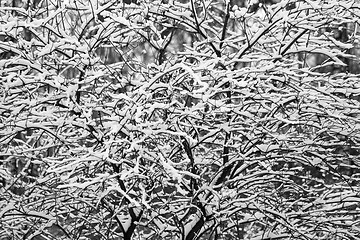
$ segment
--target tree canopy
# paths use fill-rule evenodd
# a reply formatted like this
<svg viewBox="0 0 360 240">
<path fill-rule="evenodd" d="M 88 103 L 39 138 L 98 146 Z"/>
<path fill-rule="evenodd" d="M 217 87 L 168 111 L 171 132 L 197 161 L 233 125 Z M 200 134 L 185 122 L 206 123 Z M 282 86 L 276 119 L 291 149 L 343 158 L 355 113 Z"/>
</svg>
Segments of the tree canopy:
<svg viewBox="0 0 360 240">
<path fill-rule="evenodd" d="M 358 0 L 250 0 L 90 0 L 58 1 L 41 0 L 24 1 L 0 1 L 0 240 L 15 239 L 218 239 L 360 239 L 360 123 L 359 38 L 360 5 Z"/>
</svg>

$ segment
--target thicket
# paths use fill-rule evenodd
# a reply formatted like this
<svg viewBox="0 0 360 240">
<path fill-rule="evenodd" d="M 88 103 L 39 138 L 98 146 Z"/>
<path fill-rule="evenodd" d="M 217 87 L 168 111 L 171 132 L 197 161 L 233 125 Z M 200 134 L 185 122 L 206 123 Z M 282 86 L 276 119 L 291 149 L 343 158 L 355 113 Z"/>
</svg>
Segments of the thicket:
<svg viewBox="0 0 360 240">
<path fill-rule="evenodd" d="M 1 1 L 0 22 L 0 239 L 295 239 L 360 239 L 359 153 L 360 149 L 358 33 L 360 11 L 358 1 L 296 0 L 271 1 L 171 0 L 155 1 L 141 0 L 35 1 Z"/>
</svg>

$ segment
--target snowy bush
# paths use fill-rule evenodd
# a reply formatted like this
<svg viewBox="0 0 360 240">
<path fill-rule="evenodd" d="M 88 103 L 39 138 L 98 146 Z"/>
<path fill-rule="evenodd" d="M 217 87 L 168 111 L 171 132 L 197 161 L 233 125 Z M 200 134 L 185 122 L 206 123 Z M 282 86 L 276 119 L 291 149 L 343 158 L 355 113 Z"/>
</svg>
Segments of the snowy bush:
<svg viewBox="0 0 360 240">
<path fill-rule="evenodd" d="M 0 187 L 0 239 L 306 239 L 360 239 L 360 156 L 360 121 L 358 47 L 359 2 L 355 0 L 264 1 L 178 0 L 159 1 L 139 0 L 35 1 L 1 1 L 0 16 Z"/>
</svg>

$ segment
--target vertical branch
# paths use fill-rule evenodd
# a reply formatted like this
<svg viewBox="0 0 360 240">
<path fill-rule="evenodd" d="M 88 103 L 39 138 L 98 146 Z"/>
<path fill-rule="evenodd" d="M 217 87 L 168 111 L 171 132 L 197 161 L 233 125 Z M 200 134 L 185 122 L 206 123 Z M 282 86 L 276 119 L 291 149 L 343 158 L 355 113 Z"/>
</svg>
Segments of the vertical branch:
<svg viewBox="0 0 360 240">
<path fill-rule="evenodd" d="M 225 180 L 225 177 L 229 175 L 230 171 L 230 166 L 225 166 L 228 164 L 229 160 L 229 147 L 227 146 L 228 142 L 230 139 L 230 132 L 226 132 L 225 135 L 223 151 L 222 157 L 223 159 L 223 164 L 224 168 L 219 178 L 217 179 L 216 184 L 217 185 L 221 183 Z M 222 31 L 221 41 L 219 46 L 220 50 L 223 46 L 226 35 L 227 28 L 230 16 L 230 10 L 229 8 L 230 4 L 226 2 L 226 15 L 224 21 L 224 25 Z M 230 88 L 230 84 L 229 80 L 226 84 L 225 82 L 224 88 L 226 92 L 226 105 L 232 104 L 231 103 L 231 98 L 232 96 Z M 226 115 L 226 121 L 229 125 L 230 123 L 231 117 L 231 113 L 229 110 Z M 225 66 L 222 67 L 225 69 Z"/>
<path fill-rule="evenodd" d="M 158 61 L 159 65 L 162 65 L 164 61 L 166 50 L 167 46 L 168 47 L 171 42 L 174 35 L 175 28 L 171 28 L 170 31 L 171 31 L 170 34 L 169 40 L 165 43 L 163 47 L 158 50 L 159 52 Z M 150 39 L 149 40 L 150 42 Z"/>
<path fill-rule="evenodd" d="M 139 221 L 143 213 L 143 210 L 140 211 L 139 214 L 136 215 L 134 211 L 133 207 L 129 207 L 129 213 L 131 218 L 130 227 L 129 225 L 128 229 L 125 229 L 121 223 L 122 222 L 118 222 L 120 227 L 122 231 L 124 236 L 124 240 L 131 240 L 131 238 L 136 228 L 136 222 Z M 116 179 L 122 191 L 126 192 L 126 188 L 124 183 L 118 175 L 116 178 Z M 120 173 L 120 167 L 115 164 L 111 164 L 112 167 L 115 173 Z M 126 198 L 124 198 L 126 204 L 130 204 L 130 201 Z"/>
<path fill-rule="evenodd" d="M 181 136 L 181 140 L 183 145 L 184 150 L 186 153 L 190 161 L 191 169 L 191 173 L 193 174 L 197 174 L 197 170 L 195 165 L 193 156 L 191 148 L 188 142 L 185 138 L 186 137 Z M 198 190 L 198 185 L 197 187 L 196 180 L 192 177 L 190 177 L 190 185 L 192 193 L 193 193 L 194 190 Z"/>
<path fill-rule="evenodd" d="M 131 209 L 130 207 L 129 211 L 131 218 L 131 222 L 129 227 L 125 233 L 124 236 L 124 240 L 131 240 L 131 239 L 136 227 L 136 222 L 139 221 L 143 213 L 143 211 L 142 209 L 138 215 L 135 214 L 135 213 L 132 207 Z"/>
<path fill-rule="evenodd" d="M 197 236 L 199 232 L 203 226 L 205 222 L 204 218 L 201 213 L 197 213 L 202 215 L 199 218 L 199 219 L 189 233 L 186 237 L 185 240 L 191 240 L 196 239 Z"/>
<path fill-rule="evenodd" d="M 204 225 L 207 219 L 206 212 L 205 208 L 201 202 L 198 202 L 198 206 L 201 211 L 197 210 L 196 214 L 200 214 L 199 218 L 196 223 L 189 232 L 185 239 L 185 240 L 189 240 L 196 239 L 200 231 Z M 216 53 L 217 57 L 221 57 L 221 49 L 223 46 L 226 35 L 228 24 L 230 17 L 229 3 L 226 3 L 226 13 L 219 46 L 218 50 L 211 42 L 210 44 Z M 223 166 L 228 165 L 229 157 L 229 148 L 227 145 L 230 138 L 230 132 L 226 132 L 224 143 L 223 152 Z M 228 82 L 224 85 L 225 91 L 227 88 L 226 95 L 226 99 L 227 97 L 226 103 L 227 105 L 231 104 L 231 97 L 230 82 Z M 219 178 L 217 183 L 223 182 L 226 176 L 229 175 L 230 169 L 230 165 L 224 168 L 221 174 L 221 177 Z M 191 2 L 197 28 L 200 34 L 205 37 L 205 35 L 201 30 L 198 22 L 194 4 L 193 0 Z M 183 145 L 189 157 L 193 161 L 190 147 L 186 140 L 187 139 L 183 139 Z M 229 110 L 226 119 L 229 124 L 231 119 L 231 114 Z M 226 70 L 226 67 L 222 65 L 219 66 Z M 196 166 L 192 166 L 192 170 L 194 170 Z"/>
<path fill-rule="evenodd" d="M 207 37 L 205 33 L 201 30 L 200 23 L 199 23 L 196 11 L 195 6 L 194 0 L 191 0 L 192 12 L 193 13 L 196 26 L 196 29 L 200 35 L 206 39 L 207 39 Z M 221 57 L 221 51 L 218 50 L 212 42 L 208 42 L 215 53 L 217 57 Z"/>
<path fill-rule="evenodd" d="M 231 133 L 226 131 L 224 141 L 223 152 L 222 156 L 223 160 L 223 163 L 222 164 L 224 168 L 221 173 L 220 177 L 216 180 L 216 185 L 218 185 L 224 182 L 225 178 L 229 175 L 231 168 L 231 166 L 225 166 L 228 164 L 229 160 L 229 155 L 230 151 L 229 150 L 228 143 L 230 139 L 231 135 L 230 136 Z M 225 89 L 227 89 L 226 93 L 227 101 L 226 99 L 226 104 L 229 105 L 231 104 L 231 96 L 232 94 L 230 88 L 230 82 L 227 82 L 225 85 Z M 230 124 L 231 118 L 231 113 L 230 110 L 227 114 L 226 120 L 228 124 Z"/>
<path fill-rule="evenodd" d="M 228 3 L 226 3 L 226 13 L 224 21 L 224 25 L 222 30 L 222 34 L 221 36 L 219 48 L 220 50 L 220 52 L 223 46 L 226 35 L 227 29 L 228 24 L 230 16 L 230 4 Z"/>
<path fill-rule="evenodd" d="M 78 84 L 78 89 L 77 89 L 75 94 L 76 98 L 76 103 L 79 104 L 80 104 L 81 92 L 80 93 L 81 86 L 81 82 L 84 80 L 87 67 L 87 66 L 88 65 L 84 66 L 81 72 L 80 72 Z"/>
</svg>

